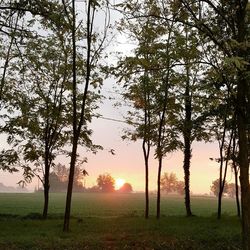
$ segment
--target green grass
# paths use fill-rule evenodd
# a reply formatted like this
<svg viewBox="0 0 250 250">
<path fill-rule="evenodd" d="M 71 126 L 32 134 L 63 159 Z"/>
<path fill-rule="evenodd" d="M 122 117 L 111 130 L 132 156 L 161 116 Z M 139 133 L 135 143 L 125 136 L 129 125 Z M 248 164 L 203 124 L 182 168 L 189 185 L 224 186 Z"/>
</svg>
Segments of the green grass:
<svg viewBox="0 0 250 250">
<path fill-rule="evenodd" d="M 42 194 L 0 194 L 0 249 L 118 249 L 236 249 L 240 249 L 240 221 L 235 215 L 236 211 L 234 200 L 224 198 L 222 220 L 218 221 L 215 216 L 217 203 L 216 198 L 192 197 L 192 207 L 196 217 L 186 218 L 183 198 L 171 196 L 162 196 L 162 216 L 160 220 L 155 219 L 155 196 L 151 195 L 150 220 L 143 219 L 144 198 L 143 194 L 73 194 L 72 209 L 71 231 L 67 233 L 62 233 L 63 218 L 65 199 L 65 194 L 51 194 L 49 212 L 49 217 L 47 221 L 40 220 L 37 214 L 42 212 L 43 198 Z"/>
<path fill-rule="evenodd" d="M 101 217 L 118 216 L 130 214 L 134 214 L 143 216 L 144 210 L 144 194 L 104 194 L 82 193 L 74 193 L 72 201 L 72 215 L 87 217 Z M 0 214 L 14 214 L 22 216 L 32 213 L 41 213 L 43 205 L 43 193 L 13 194 L 6 194 L 0 193 Z M 184 200 L 183 197 L 173 196 L 163 196 L 162 197 L 161 207 L 162 215 L 167 216 L 185 216 Z M 200 216 L 210 216 L 216 213 L 217 209 L 217 201 L 215 198 L 207 197 L 194 197 L 192 199 L 192 208 L 195 215 Z M 54 214 L 63 214 L 66 197 L 64 193 L 52 193 L 50 196 L 49 213 Z M 236 212 L 235 200 L 224 198 L 222 206 L 223 212 L 230 216 L 234 216 Z M 150 211 L 152 216 L 154 216 L 156 212 L 155 208 L 156 206 L 156 195 L 150 195 Z"/>
</svg>

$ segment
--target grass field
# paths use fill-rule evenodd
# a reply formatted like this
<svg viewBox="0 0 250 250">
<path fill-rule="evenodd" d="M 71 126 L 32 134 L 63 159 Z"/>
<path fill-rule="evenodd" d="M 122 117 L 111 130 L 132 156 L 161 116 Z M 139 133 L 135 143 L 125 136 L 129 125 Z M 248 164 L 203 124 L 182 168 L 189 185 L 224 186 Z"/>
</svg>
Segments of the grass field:
<svg viewBox="0 0 250 250">
<path fill-rule="evenodd" d="M 155 219 L 155 206 L 156 200 L 154 195 L 151 196 L 150 219 L 146 220 L 143 218 L 144 194 L 73 194 L 72 209 L 71 231 L 67 233 L 62 233 L 63 218 L 65 199 L 65 194 L 51 194 L 49 210 L 49 219 L 45 221 L 40 219 L 43 203 L 43 194 L 30 194 L 0 194 L 0 249 L 116 249 L 221 249 L 240 249 L 240 222 L 236 215 L 236 209 L 234 200 L 228 199 L 223 199 L 223 216 L 221 221 L 216 220 L 216 209 L 217 203 L 216 199 L 207 197 L 192 197 L 192 203 L 193 211 L 196 216 L 191 218 L 185 218 L 184 202 L 182 197 L 167 196 L 162 198 L 162 216 L 160 220 Z"/>
</svg>

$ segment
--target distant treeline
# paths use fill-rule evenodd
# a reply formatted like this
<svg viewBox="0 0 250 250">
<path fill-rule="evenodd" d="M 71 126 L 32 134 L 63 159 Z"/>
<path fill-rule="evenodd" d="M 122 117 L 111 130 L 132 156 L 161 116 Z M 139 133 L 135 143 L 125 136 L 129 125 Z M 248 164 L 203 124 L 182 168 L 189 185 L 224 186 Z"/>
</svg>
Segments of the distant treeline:
<svg viewBox="0 0 250 250">
<path fill-rule="evenodd" d="M 133 191 L 132 186 L 130 183 L 124 183 L 122 187 L 118 190 L 115 190 L 115 181 L 113 177 L 109 174 L 107 173 L 99 175 L 96 181 L 97 183 L 98 184 L 91 187 L 85 187 L 85 179 L 88 174 L 86 170 L 76 167 L 75 171 L 73 188 L 73 192 L 118 192 L 129 193 Z M 54 168 L 50 175 L 49 184 L 50 182 L 50 192 L 65 192 L 67 191 L 69 170 L 66 166 L 59 163 Z M 35 192 L 43 192 L 43 188 L 35 188 Z"/>
</svg>

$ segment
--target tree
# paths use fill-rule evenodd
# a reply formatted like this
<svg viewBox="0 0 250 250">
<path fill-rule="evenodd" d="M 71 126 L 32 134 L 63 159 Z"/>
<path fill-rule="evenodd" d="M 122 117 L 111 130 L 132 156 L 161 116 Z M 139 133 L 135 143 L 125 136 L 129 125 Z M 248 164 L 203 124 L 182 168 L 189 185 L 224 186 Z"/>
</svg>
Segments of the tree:
<svg viewBox="0 0 250 250">
<path fill-rule="evenodd" d="M 150 69 L 153 65 L 153 61 L 154 61 L 152 52 L 153 48 L 153 41 L 155 41 L 157 32 L 153 31 L 151 19 L 145 20 L 137 20 L 137 23 L 134 23 L 133 19 L 127 17 L 135 16 L 129 12 L 128 12 L 127 16 L 125 11 L 125 16 L 122 20 L 120 26 L 122 31 L 130 32 L 135 42 L 139 44 L 137 49 L 134 52 L 133 56 L 126 57 L 119 61 L 116 76 L 122 76 L 120 80 L 124 81 L 124 88 L 125 90 L 124 99 L 128 100 L 133 104 L 134 111 L 129 111 L 127 119 L 135 129 L 133 131 L 129 130 L 124 138 L 128 138 L 134 141 L 142 138 L 142 146 L 145 170 L 145 218 L 149 218 L 149 190 L 148 186 L 149 180 L 149 160 L 152 143 L 152 138 L 153 102 L 153 95 L 155 84 L 155 82 L 152 78 L 152 70 Z M 132 3 L 135 10 L 138 6 L 135 2 Z M 151 7 L 146 4 L 145 5 L 146 11 Z M 126 9 L 126 4 L 124 6 Z"/>
<path fill-rule="evenodd" d="M 80 166 L 76 166 L 75 171 L 74 177 L 73 190 L 75 192 L 80 192 L 85 191 L 86 187 L 85 189 L 85 179 L 84 179 L 88 174 L 86 170 L 81 168 Z"/>
<path fill-rule="evenodd" d="M 165 172 L 161 178 L 161 190 L 167 193 L 175 192 L 176 191 L 176 187 L 178 183 L 178 178 L 177 180 L 176 174 L 172 173 L 169 174 Z"/>
<path fill-rule="evenodd" d="M 4 64 L 2 72 L 0 90 L 0 109 L 4 112 L 14 112 L 9 106 L 9 100 L 13 98 L 12 88 L 16 85 L 7 81 L 7 78 L 11 75 L 16 77 L 16 83 L 20 78 L 21 74 L 17 74 L 17 69 L 10 68 L 10 64 L 15 64 L 18 69 L 20 58 L 25 58 L 23 48 L 29 40 L 39 34 L 34 31 L 34 17 L 37 17 L 37 22 L 41 21 L 46 16 L 47 20 L 51 20 L 49 13 L 52 11 L 57 12 L 58 8 L 58 3 L 48 1 L 44 0 L 42 5 L 36 1 L 19 1 L 1 1 L 0 5 L 1 13 L 0 21 L 1 25 L 0 37 L 1 47 L 1 53 L 0 51 L 1 60 L 4 60 Z M 2 170 L 12 173 L 18 171 L 21 167 L 23 170 L 24 181 L 20 181 L 21 184 L 25 184 L 25 182 L 30 182 L 32 177 L 34 176 L 30 167 L 26 164 L 18 160 L 18 154 L 10 150 L 6 151 L 6 155 L 2 155 L 2 159 L 10 163 L 9 165 L 4 163 L 0 166 Z M 14 158 L 16 162 L 15 167 L 12 166 Z M 11 157 L 11 162 L 6 158 Z M 27 13 L 31 13 L 32 15 L 27 15 Z M 15 106 L 19 105 L 17 102 Z"/>
<path fill-rule="evenodd" d="M 216 179 L 216 180 L 212 182 L 212 186 L 210 188 L 211 192 L 217 197 L 218 197 L 221 191 L 219 190 L 221 190 L 220 185 L 220 179 Z M 224 186 L 224 187 L 222 195 L 227 193 L 228 191 L 228 184 L 226 180 Z"/>
<path fill-rule="evenodd" d="M 52 23 L 46 23 L 46 27 L 51 28 L 53 33 L 45 38 L 37 37 L 28 41 L 23 51 L 26 56 L 19 61 L 18 66 L 16 61 L 10 65 L 10 70 L 20 72 L 20 79 L 21 83 L 17 83 L 16 76 L 12 73 L 14 78 L 5 78 L 10 82 L 7 84 L 13 84 L 11 93 L 16 96 L 16 100 L 11 100 L 7 102 L 9 110 L 13 107 L 12 112 L 9 112 L 9 116 L 6 120 L 6 124 L 1 131 L 7 133 L 11 139 L 7 142 L 13 146 L 13 150 L 17 150 L 20 157 L 23 156 L 23 160 L 30 163 L 30 169 L 33 163 L 36 168 L 33 173 L 39 176 L 36 170 L 40 169 L 41 176 L 40 178 L 44 187 L 44 202 L 43 217 L 47 218 L 49 198 L 49 174 L 54 160 L 58 153 L 62 153 L 62 148 L 69 141 L 68 132 L 68 126 L 71 119 L 67 108 L 69 104 L 68 99 L 68 81 L 70 76 L 69 67 L 70 63 L 68 55 L 69 51 L 63 36 L 67 36 L 67 29 L 59 30 L 54 30 Z M 13 113 L 16 106 L 18 113 Z"/>
<path fill-rule="evenodd" d="M 60 179 L 60 178 L 56 173 L 52 171 L 50 174 L 50 192 L 65 192 L 67 189 L 67 181 L 64 181 Z"/>
<path fill-rule="evenodd" d="M 68 178 L 68 170 L 66 166 L 61 164 L 62 163 L 60 163 L 56 164 L 53 168 L 53 171 L 52 172 L 56 173 L 55 174 L 61 182 L 66 182 Z"/>
<path fill-rule="evenodd" d="M 44 190 L 44 199 L 43 218 L 47 218 L 49 199 L 49 178 L 50 170 L 58 153 L 62 153 L 62 148 L 69 140 L 67 128 L 71 119 L 70 115 L 67 108 L 69 106 L 67 90 L 69 90 L 68 83 L 70 76 L 70 61 L 68 56 L 70 47 L 67 43 L 65 39 L 69 33 L 69 29 L 65 26 L 65 21 L 63 17 L 57 20 L 60 15 L 62 5 L 56 5 L 58 9 L 54 9 L 54 14 L 53 18 L 44 19 L 40 18 L 36 25 L 49 33 L 44 37 L 38 33 L 36 37 L 31 36 L 25 42 L 24 46 L 16 48 L 15 53 L 20 56 L 9 62 L 9 68 L 10 74 L 4 77 L 8 88 L 6 94 L 16 96 L 15 100 L 9 97 L 6 101 L 7 114 L 4 116 L 5 120 L 5 124 L 0 131 L 8 134 L 8 142 L 12 147 L 13 152 L 18 152 L 18 157 L 16 161 L 23 162 L 22 165 L 30 175 L 34 175 L 38 176 L 43 184 Z M 36 22 L 36 19 L 31 19 L 30 22 Z M 0 154 L 6 154 L 5 149 Z"/>
<path fill-rule="evenodd" d="M 232 102 L 230 99 L 229 91 L 227 90 L 223 95 L 224 98 L 220 102 L 216 109 L 214 120 L 214 124 L 212 128 L 214 136 L 218 142 L 219 148 L 219 153 L 220 157 L 214 160 L 219 163 L 219 186 L 218 201 L 217 218 L 219 219 L 221 218 L 222 202 L 222 198 L 226 182 L 226 178 L 230 159 L 231 158 L 232 144 L 233 137 L 235 130 L 235 112 L 233 107 L 231 106 Z M 233 83 L 227 81 L 227 86 L 229 86 Z"/>
<path fill-rule="evenodd" d="M 114 192 L 115 190 L 115 182 L 114 178 L 109 174 L 107 173 L 105 174 L 99 175 L 97 179 L 97 185 L 101 191 L 102 192 Z"/>
<path fill-rule="evenodd" d="M 67 189 L 68 180 L 69 170 L 66 166 L 59 163 L 54 167 L 52 172 L 50 174 L 50 186 L 51 192 L 65 192 Z M 86 190 L 84 186 L 83 179 L 86 175 L 87 171 L 82 169 L 78 166 L 76 166 L 74 178 L 73 191 L 76 192 L 82 192 Z"/>
<path fill-rule="evenodd" d="M 64 14 L 67 16 L 68 24 L 71 30 L 72 52 L 72 83 L 71 87 L 72 105 L 72 126 L 71 143 L 72 143 L 69 178 L 67 192 L 64 220 L 63 231 L 69 231 L 69 227 L 71 208 L 71 203 L 73 186 L 75 169 L 78 155 L 77 156 L 78 145 L 82 144 L 95 151 L 99 147 L 94 147 L 92 142 L 89 137 L 90 133 L 87 130 L 87 122 L 92 120 L 91 109 L 87 108 L 88 103 L 91 103 L 91 98 L 90 96 L 91 92 L 89 89 L 91 84 L 95 88 L 102 84 L 102 80 L 99 76 L 100 71 L 98 71 L 97 65 L 104 47 L 104 43 L 109 25 L 109 17 L 108 2 L 104 3 L 104 25 L 103 36 L 100 38 L 94 28 L 94 24 L 97 10 L 103 7 L 98 1 L 86 0 L 86 20 L 79 23 L 86 23 L 83 34 L 85 44 L 84 49 L 85 54 L 84 59 L 85 64 L 83 66 L 81 70 L 85 75 L 85 80 L 80 83 L 78 80 L 79 72 L 77 68 L 77 43 L 76 39 L 78 31 L 77 14 L 75 0 L 71 0 L 71 8 L 69 7 L 70 1 L 63 0 L 64 10 Z M 98 98 L 97 93 L 94 98 Z"/>
<path fill-rule="evenodd" d="M 227 186 L 227 193 L 230 198 L 235 198 L 236 194 L 236 188 L 235 183 L 229 183 Z"/>
<path fill-rule="evenodd" d="M 177 179 L 176 174 L 172 173 L 168 174 L 169 173 L 165 172 L 162 177 L 161 180 L 161 190 L 165 192 L 166 193 L 171 193 L 176 192 L 181 195 L 185 194 L 185 182 L 181 181 L 178 181 L 178 177 Z"/>
<path fill-rule="evenodd" d="M 145 218 L 149 218 L 149 161 L 154 135 L 153 131 L 156 127 L 155 123 L 156 115 L 154 114 L 155 104 L 155 98 L 154 97 L 157 84 L 158 86 L 159 77 L 155 73 L 153 69 L 159 67 L 158 59 L 159 55 L 155 53 L 159 44 L 157 39 L 161 33 L 161 29 L 159 25 L 153 25 L 152 18 L 135 18 L 141 9 L 140 3 L 131 1 L 130 3 L 136 11 L 134 13 L 128 12 L 124 12 L 124 18 L 121 20 L 119 28 L 123 31 L 130 33 L 133 39 L 138 45 L 134 52 L 133 56 L 127 56 L 124 58 L 120 59 L 116 68 L 115 74 L 123 84 L 124 92 L 124 100 L 129 100 L 133 107 L 133 111 L 129 111 L 127 117 L 128 124 L 132 125 L 134 130 L 130 129 L 126 131 L 126 135 L 122 137 L 135 141 L 142 138 L 142 148 L 144 160 L 145 176 Z M 143 7 L 143 12 L 149 12 L 152 4 L 144 2 Z M 126 8 L 126 3 L 120 6 Z"/>
<path fill-rule="evenodd" d="M 122 193 L 131 193 L 133 190 L 132 185 L 129 183 L 124 183 L 123 185 L 118 191 Z"/>
<path fill-rule="evenodd" d="M 185 182 L 181 181 L 178 181 L 176 185 L 176 192 L 181 195 L 184 195 L 185 193 Z"/>
<path fill-rule="evenodd" d="M 192 151 L 192 144 L 194 140 L 207 140 L 206 130 L 204 124 L 206 120 L 204 113 L 205 109 L 202 107 L 206 105 L 206 109 L 209 108 L 205 96 L 206 90 L 204 90 L 204 86 L 200 88 L 202 68 L 199 62 L 201 61 L 201 52 L 199 49 L 199 37 L 197 31 L 193 29 L 189 29 L 188 25 L 183 25 L 180 29 L 179 33 L 176 32 L 176 50 L 177 58 L 179 61 L 178 78 L 176 85 L 176 92 L 175 97 L 179 106 L 175 113 L 174 117 L 171 121 L 176 128 L 180 133 L 182 138 L 180 143 L 184 158 L 183 161 L 184 178 L 185 188 L 185 200 L 186 216 L 192 216 L 190 192 L 190 174 Z"/>
</svg>

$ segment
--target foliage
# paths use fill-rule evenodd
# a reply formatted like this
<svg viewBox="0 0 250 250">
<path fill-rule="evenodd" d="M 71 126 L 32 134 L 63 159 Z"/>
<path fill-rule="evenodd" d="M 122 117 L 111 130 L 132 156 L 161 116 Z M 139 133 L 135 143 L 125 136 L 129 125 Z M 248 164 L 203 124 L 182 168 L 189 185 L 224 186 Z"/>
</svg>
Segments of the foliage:
<svg viewBox="0 0 250 250">
<path fill-rule="evenodd" d="M 113 177 L 108 173 L 103 174 L 99 175 L 96 181 L 97 181 L 97 185 L 101 191 L 102 192 L 114 192 L 115 190 L 115 181 Z"/>
<path fill-rule="evenodd" d="M 185 194 L 184 193 L 184 188 L 185 186 L 183 181 L 178 181 L 176 174 L 172 173 L 170 173 L 170 174 L 166 172 L 162 175 L 161 180 L 161 190 L 165 192 L 166 193 L 171 193 L 176 192 L 181 195 Z"/>
<path fill-rule="evenodd" d="M 5 83 L 3 105 L 5 112 L 2 116 L 4 123 L 1 129 L 1 133 L 6 133 L 8 136 L 7 142 L 18 155 L 15 162 L 11 162 L 14 166 L 21 165 L 27 172 L 31 172 L 33 176 L 43 174 L 45 178 L 40 177 L 48 187 L 48 174 L 54 160 L 58 153 L 62 153 L 62 147 L 67 143 L 69 139 L 67 126 L 69 125 L 70 117 L 68 107 L 70 103 L 67 95 L 69 77 L 71 73 L 69 69 L 69 49 L 63 37 L 68 35 L 68 29 L 63 29 L 59 30 L 53 29 L 53 22 L 51 19 L 40 19 L 37 24 L 35 18 L 33 25 L 39 24 L 41 28 L 47 30 L 52 29 L 45 37 L 38 34 L 34 37 L 30 36 L 23 40 L 21 45 L 17 44 L 12 52 L 15 56 L 13 60 L 9 62 L 8 73 L 5 78 Z M 3 150 L 2 155 L 8 153 Z M 15 100 L 10 96 L 16 96 Z"/>
<path fill-rule="evenodd" d="M 185 191 L 185 185 L 184 181 L 178 181 L 176 185 L 176 192 L 181 195 L 184 195 Z"/>
<path fill-rule="evenodd" d="M 227 192 L 228 196 L 232 198 L 234 198 L 236 195 L 236 187 L 235 183 L 229 183 L 228 185 Z M 239 189 L 239 190 L 240 193 L 240 189 Z M 239 187 L 238 187 L 239 188 L 241 188 Z"/>
<path fill-rule="evenodd" d="M 125 193 L 131 193 L 133 190 L 132 185 L 129 183 L 124 183 L 122 187 L 118 190 L 118 192 Z"/>
<path fill-rule="evenodd" d="M 175 191 L 176 190 L 177 180 L 176 174 L 172 173 L 168 174 L 169 173 L 164 173 L 161 178 L 161 189 L 167 193 L 170 193 Z"/>
<path fill-rule="evenodd" d="M 66 192 L 68 184 L 68 180 L 69 170 L 66 166 L 59 163 L 54 167 L 52 172 L 50 174 L 50 192 Z M 86 190 L 86 188 L 84 186 L 84 180 L 85 176 L 84 174 L 84 170 L 77 166 L 75 170 L 74 180 L 73 189 L 74 192 L 85 192 Z"/>
<path fill-rule="evenodd" d="M 220 188 L 220 181 L 221 180 L 217 179 L 212 182 L 212 186 L 210 188 L 211 192 L 216 196 L 218 197 L 219 196 Z M 225 181 L 224 190 L 223 189 L 223 194 L 226 194 L 228 191 L 228 185 L 227 181 Z"/>
<path fill-rule="evenodd" d="M 236 188 L 235 183 L 229 183 L 225 182 L 224 193 L 223 191 L 224 196 L 226 193 L 230 198 L 234 198 L 236 195 Z M 212 193 L 216 196 L 218 196 L 219 192 L 219 179 L 216 180 L 212 182 L 214 183 L 211 184 L 213 184 L 210 188 Z M 239 189 L 239 193 L 240 191 L 240 187 L 238 187 Z"/>
</svg>

